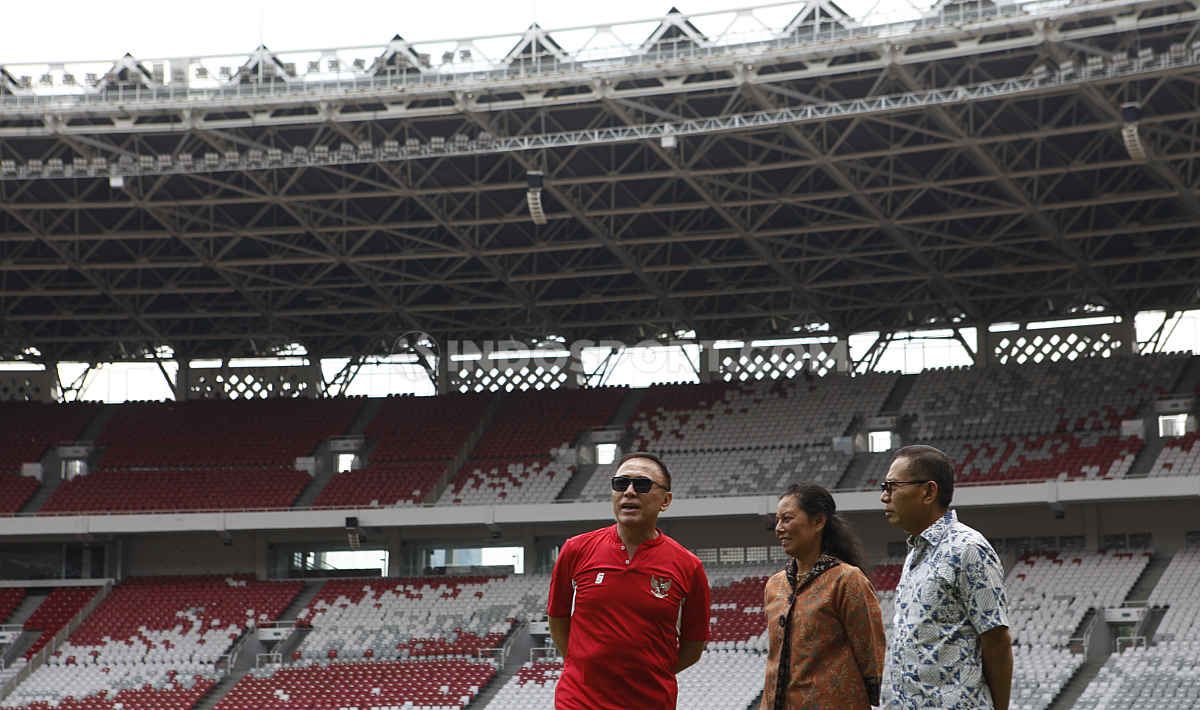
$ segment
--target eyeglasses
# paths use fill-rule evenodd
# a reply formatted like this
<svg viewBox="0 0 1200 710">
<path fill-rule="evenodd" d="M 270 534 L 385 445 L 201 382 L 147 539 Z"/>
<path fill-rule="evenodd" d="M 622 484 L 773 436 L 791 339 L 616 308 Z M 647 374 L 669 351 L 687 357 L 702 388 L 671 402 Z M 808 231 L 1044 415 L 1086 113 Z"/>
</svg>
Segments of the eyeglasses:
<svg viewBox="0 0 1200 710">
<path fill-rule="evenodd" d="M 914 484 L 922 484 L 930 482 L 929 480 L 914 480 L 912 481 L 884 481 L 879 484 L 879 488 L 881 492 L 891 495 L 896 487 Z"/>
<path fill-rule="evenodd" d="M 642 477 L 616 476 L 611 479 L 612 490 L 620 493 L 626 491 L 631 483 L 636 493 L 641 494 L 649 493 L 654 486 L 658 486 L 669 492 L 669 487 L 661 485 L 649 478 Z"/>
</svg>

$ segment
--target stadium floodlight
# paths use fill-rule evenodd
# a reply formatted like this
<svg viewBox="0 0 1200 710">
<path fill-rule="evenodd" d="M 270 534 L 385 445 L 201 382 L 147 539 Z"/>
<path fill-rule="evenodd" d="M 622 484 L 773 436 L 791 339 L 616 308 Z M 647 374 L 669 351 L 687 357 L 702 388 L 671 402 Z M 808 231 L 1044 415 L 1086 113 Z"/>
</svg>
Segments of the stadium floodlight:
<svg viewBox="0 0 1200 710">
<path fill-rule="evenodd" d="M 125 185 L 124 178 L 122 175 L 111 175 L 109 178 L 109 185 L 111 189 L 123 189 Z"/>
<path fill-rule="evenodd" d="M 527 203 L 533 224 L 545 226 L 548 222 L 542 203 L 542 192 L 544 184 L 544 174 L 540 171 L 528 171 L 527 180 L 528 187 L 526 195 Z"/>
</svg>

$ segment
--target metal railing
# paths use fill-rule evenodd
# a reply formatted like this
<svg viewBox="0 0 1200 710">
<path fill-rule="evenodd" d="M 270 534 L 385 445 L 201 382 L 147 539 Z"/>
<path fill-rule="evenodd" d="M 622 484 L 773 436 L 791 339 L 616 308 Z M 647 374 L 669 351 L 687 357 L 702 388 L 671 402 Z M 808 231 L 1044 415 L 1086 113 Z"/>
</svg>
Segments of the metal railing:
<svg viewBox="0 0 1200 710">
<path fill-rule="evenodd" d="M 0 688 L 0 700 L 4 699 L 22 682 L 45 663 L 48 659 L 66 639 L 70 636 L 110 593 L 114 585 L 114 581 L 109 578 L 90 600 L 34 655 L 27 662 L 21 669 Z"/>
<path fill-rule="evenodd" d="M 561 661 L 562 659 L 561 655 L 558 651 L 557 647 L 551 645 L 547 646 L 537 646 L 530 649 L 529 654 L 529 661 L 533 663 L 540 660 Z"/>
<path fill-rule="evenodd" d="M 1131 648 L 1146 648 L 1148 644 L 1146 636 L 1120 636 L 1115 639 L 1116 643 L 1116 652 L 1119 654 Z"/>
<path fill-rule="evenodd" d="M 282 654 L 274 652 L 268 653 L 260 653 L 256 654 L 255 665 L 255 670 L 260 670 L 268 666 L 279 666 L 283 664 L 283 659 Z"/>
<path fill-rule="evenodd" d="M 293 96 L 428 87 L 440 88 L 585 73 L 623 71 L 639 67 L 659 68 L 663 64 L 792 50 L 873 40 L 877 41 L 962 31 L 972 26 L 1005 25 L 1017 19 L 1029 20 L 1054 16 L 1084 16 L 1123 9 L 1160 6 L 1163 2 L 1030 0 L 1026 2 L 996 3 L 979 0 L 943 6 L 923 15 L 903 3 L 881 3 L 864 18 L 817 19 L 801 28 L 762 22 L 754 13 L 780 7 L 795 7 L 796 14 L 825 3 L 789 2 L 696 14 L 650 18 L 602 26 L 530 31 L 461 39 L 334 48 L 144 59 L 133 66 L 170 67 L 171 84 L 148 76 L 144 85 L 89 86 L 74 81 L 52 87 L 45 80 L 51 68 L 89 67 L 99 72 L 119 68 L 110 58 L 73 63 L 58 61 L 7 63 L 9 75 L 40 74 L 37 88 L 29 80 L 9 89 L 15 93 L 0 97 L 0 106 L 47 109 L 159 102 L 194 103 L 201 100 L 258 100 Z M 671 23 L 678 29 L 709 17 L 726 23 L 727 27 L 710 38 L 698 35 L 649 42 L 619 37 L 624 30 L 644 32 L 646 22 Z M 507 51 L 531 40 L 587 35 L 581 46 L 515 58 Z M 403 69 L 374 75 L 376 64 L 350 64 L 349 70 L 340 67 L 340 55 L 365 52 L 401 58 Z M 453 55 L 468 47 L 478 58 L 468 62 L 433 64 L 427 57 L 449 47 Z M 297 73 L 294 64 L 304 64 L 314 53 L 325 59 L 326 67 Z M 223 66 L 218 79 L 206 78 L 213 62 L 242 63 L 238 70 Z M 758 26 L 752 29 L 721 18 L 755 18 Z M 488 58 L 485 46 L 503 47 Z M 330 59 L 339 67 L 329 71 Z"/>
<path fill-rule="evenodd" d="M 1100 621 L 1102 616 L 1102 611 L 1094 608 L 1092 617 L 1084 628 L 1080 636 L 1073 637 L 1068 639 L 1067 646 L 1072 653 L 1079 654 L 1086 654 L 1097 625 Z"/>
</svg>

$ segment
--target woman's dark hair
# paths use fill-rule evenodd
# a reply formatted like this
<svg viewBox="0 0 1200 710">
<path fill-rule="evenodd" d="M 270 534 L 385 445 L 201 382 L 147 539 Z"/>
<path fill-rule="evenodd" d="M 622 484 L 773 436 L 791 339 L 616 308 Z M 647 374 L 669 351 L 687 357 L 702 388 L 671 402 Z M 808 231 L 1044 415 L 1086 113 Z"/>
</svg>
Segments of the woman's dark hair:
<svg viewBox="0 0 1200 710">
<path fill-rule="evenodd" d="M 826 522 L 822 532 L 821 547 L 822 552 L 833 556 L 846 563 L 865 570 L 865 553 L 861 540 L 844 519 L 837 514 L 836 505 L 831 493 L 822 486 L 811 483 L 799 483 L 791 485 L 779 498 L 792 497 L 797 506 L 811 517 L 819 515 L 824 517 Z"/>
</svg>

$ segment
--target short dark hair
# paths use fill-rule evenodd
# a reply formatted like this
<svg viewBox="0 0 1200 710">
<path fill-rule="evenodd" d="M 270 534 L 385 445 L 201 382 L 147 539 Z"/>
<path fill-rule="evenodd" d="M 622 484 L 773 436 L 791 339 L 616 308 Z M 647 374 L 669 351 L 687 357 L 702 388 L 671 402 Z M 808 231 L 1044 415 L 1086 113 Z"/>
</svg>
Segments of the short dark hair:
<svg viewBox="0 0 1200 710">
<path fill-rule="evenodd" d="M 667 482 L 667 490 L 671 490 L 672 480 L 671 473 L 663 460 L 656 455 L 648 452 L 640 451 L 635 451 L 623 455 L 617 464 L 617 469 L 626 462 L 633 459 L 646 459 L 651 461 L 657 465 L 662 472 Z"/>
<path fill-rule="evenodd" d="M 934 447 L 926 445 L 910 445 L 901 448 L 894 453 L 893 461 L 902 458 L 907 459 L 916 474 L 922 479 L 934 482 L 938 485 L 938 502 L 944 508 L 948 508 L 952 501 L 954 486 L 954 465 L 951 459 L 942 451 Z"/>
</svg>

